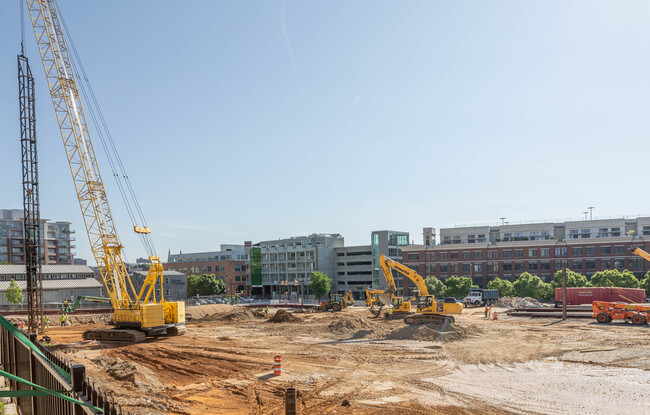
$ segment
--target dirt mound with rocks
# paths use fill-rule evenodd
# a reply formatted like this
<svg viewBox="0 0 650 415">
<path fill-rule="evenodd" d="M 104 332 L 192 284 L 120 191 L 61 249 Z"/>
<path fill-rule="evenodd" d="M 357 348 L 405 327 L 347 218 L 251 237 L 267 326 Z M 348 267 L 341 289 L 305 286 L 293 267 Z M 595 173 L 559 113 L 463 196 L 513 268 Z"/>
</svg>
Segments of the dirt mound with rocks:
<svg viewBox="0 0 650 415">
<path fill-rule="evenodd" d="M 285 323 L 289 322 L 290 323 L 301 322 L 302 319 L 294 315 L 294 314 L 283 309 L 279 309 L 270 319 L 269 322 L 274 323 Z"/>
<path fill-rule="evenodd" d="M 461 340 L 471 336 L 479 335 L 485 332 L 477 326 L 471 325 L 463 326 L 452 324 L 444 329 L 443 326 L 431 324 L 415 325 L 407 326 L 390 332 L 385 338 L 389 340 L 407 340 L 430 341 L 437 341 L 448 342 Z"/>
<path fill-rule="evenodd" d="M 113 379 L 129 383 L 145 392 L 158 392 L 167 388 L 151 370 L 142 365 L 127 360 L 123 360 L 102 355 L 90 360 Z"/>
<path fill-rule="evenodd" d="M 546 306 L 537 300 L 533 298 L 529 297 L 502 297 L 494 304 L 498 307 L 509 308 L 539 308 Z"/>
<path fill-rule="evenodd" d="M 202 319 L 209 316 L 217 314 L 224 313 L 237 309 L 241 308 L 230 305 L 222 304 L 216 304 L 214 305 L 203 305 L 186 307 L 186 319 L 189 320 L 191 319 L 196 320 Z"/>
<path fill-rule="evenodd" d="M 104 324 L 108 323 L 111 319 L 111 314 L 106 314 L 86 315 L 80 314 L 82 315 L 68 315 L 68 320 L 69 324 L 73 325 L 78 324 Z"/>
<path fill-rule="evenodd" d="M 327 331 L 331 333 L 337 334 L 344 335 L 355 333 L 362 329 L 370 327 L 371 325 L 367 320 L 361 317 L 356 318 L 345 317 L 332 322 L 327 326 Z"/>
</svg>

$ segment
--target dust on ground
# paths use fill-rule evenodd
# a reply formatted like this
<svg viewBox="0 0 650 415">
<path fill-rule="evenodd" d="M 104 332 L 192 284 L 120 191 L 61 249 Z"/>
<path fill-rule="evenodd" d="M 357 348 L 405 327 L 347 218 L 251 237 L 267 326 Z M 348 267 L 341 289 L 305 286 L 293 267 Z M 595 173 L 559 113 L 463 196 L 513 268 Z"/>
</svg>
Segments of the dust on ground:
<svg viewBox="0 0 650 415">
<path fill-rule="evenodd" d="M 485 320 L 482 309 L 466 309 L 454 324 L 408 326 L 400 319 L 374 318 L 364 307 L 352 307 L 340 312 L 310 313 L 271 309 L 268 315 L 261 310 L 224 305 L 188 307 L 192 317 L 184 336 L 153 339 L 141 344 L 78 343 L 84 330 L 101 326 L 94 324 L 49 329 L 47 333 L 54 341 L 68 343 L 60 351 L 66 359 L 86 365 L 89 376 L 121 399 L 124 409 L 136 414 L 282 414 L 285 388 L 296 387 L 302 414 L 488 414 L 643 413 L 650 399 L 650 328 L 621 324 L 600 325 L 592 320 L 530 319 L 506 316 L 503 309 L 494 306 L 500 320 Z M 282 376 L 272 377 L 273 360 L 276 355 L 282 356 Z"/>
</svg>

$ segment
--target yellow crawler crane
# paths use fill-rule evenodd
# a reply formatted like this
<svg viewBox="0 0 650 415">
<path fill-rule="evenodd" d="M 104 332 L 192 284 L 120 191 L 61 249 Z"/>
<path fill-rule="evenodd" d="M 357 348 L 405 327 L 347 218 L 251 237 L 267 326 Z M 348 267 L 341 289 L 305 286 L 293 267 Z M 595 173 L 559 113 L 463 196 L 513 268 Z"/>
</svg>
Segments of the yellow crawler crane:
<svg viewBox="0 0 650 415">
<path fill-rule="evenodd" d="M 153 250 L 153 244 L 148 240 L 150 231 L 146 224 L 139 226 L 134 225 L 134 229 L 148 245 L 150 268 L 141 289 L 136 292 L 122 259 L 123 247 L 118 238 L 85 117 L 74 71 L 54 0 L 26 0 L 49 87 L 84 222 L 92 250 L 113 308 L 112 323 L 116 328 L 107 330 L 91 330 L 84 333 L 84 338 L 91 339 L 139 342 L 144 340 L 145 336 L 168 335 L 179 335 L 185 332 L 185 303 L 164 300 L 163 266 Z M 156 296 L 156 285 L 159 281 L 160 295 Z"/>
<path fill-rule="evenodd" d="M 397 290 L 391 269 L 386 260 L 387 258 L 382 255 L 383 259 L 380 259 L 380 267 L 385 278 L 388 284 L 388 290 L 381 296 L 383 301 L 389 302 L 391 305 L 393 310 L 393 314 L 403 314 L 410 313 L 411 309 L 411 301 L 404 301 L 403 297 L 398 297 L 394 295 Z"/>
<path fill-rule="evenodd" d="M 404 319 L 405 323 L 410 324 L 425 324 L 431 322 L 436 322 L 453 323 L 455 319 L 452 314 L 460 314 L 463 308 L 462 304 L 457 302 L 453 298 L 445 299 L 437 299 L 429 293 L 423 278 L 413 270 L 398 262 L 392 260 L 380 254 L 380 262 L 382 269 L 387 268 L 394 269 L 414 282 L 418 290 L 416 314 L 407 315 Z"/>
</svg>

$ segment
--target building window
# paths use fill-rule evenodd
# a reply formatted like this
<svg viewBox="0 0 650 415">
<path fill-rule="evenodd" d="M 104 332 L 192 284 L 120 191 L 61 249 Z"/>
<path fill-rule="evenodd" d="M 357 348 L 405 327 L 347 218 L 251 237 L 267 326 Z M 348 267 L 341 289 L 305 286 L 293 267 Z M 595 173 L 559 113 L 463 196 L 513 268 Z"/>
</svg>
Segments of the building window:
<svg viewBox="0 0 650 415">
<path fill-rule="evenodd" d="M 536 262 L 529 262 L 528 265 L 528 270 L 531 271 L 537 271 L 538 269 L 538 263 Z"/>
<path fill-rule="evenodd" d="M 621 269 L 625 268 L 625 259 L 616 259 L 614 262 L 615 268 L 617 269 Z"/>
<path fill-rule="evenodd" d="M 470 272 L 471 266 L 470 264 L 463 264 L 463 273 L 466 274 Z"/>
<path fill-rule="evenodd" d="M 573 247 L 572 250 L 572 254 L 573 256 L 577 256 L 582 255 L 582 248 L 580 247 Z"/>
<path fill-rule="evenodd" d="M 508 258 L 512 257 L 512 251 L 510 250 L 504 250 L 502 253 L 504 258 Z"/>
<path fill-rule="evenodd" d="M 490 250 L 492 251 L 488 251 L 488 258 L 498 258 L 499 254 L 497 250 Z"/>
<path fill-rule="evenodd" d="M 641 258 L 636 257 L 630 259 L 630 264 L 631 268 L 635 269 L 639 269 L 642 268 L 643 264 L 643 259 Z"/>
<path fill-rule="evenodd" d="M 407 255 L 407 259 L 410 261 L 415 261 L 419 260 L 419 253 L 408 253 Z"/>
<path fill-rule="evenodd" d="M 474 251 L 473 254 L 474 259 L 482 259 L 482 252 L 480 251 Z"/>
<path fill-rule="evenodd" d="M 610 269 L 611 267 L 611 260 L 601 260 L 601 268 L 604 269 Z"/>
<path fill-rule="evenodd" d="M 566 260 L 556 260 L 555 263 L 555 270 L 557 271 L 563 269 L 563 268 L 568 266 L 568 261 Z"/>
<path fill-rule="evenodd" d="M 537 249 L 529 249 L 528 252 L 528 257 L 535 258 L 533 257 L 537 257 Z"/>
<path fill-rule="evenodd" d="M 515 271 L 524 271 L 524 264 L 522 262 L 518 262 L 514 264 L 515 268 L 514 267 Z"/>
<path fill-rule="evenodd" d="M 567 248 L 556 248 L 555 251 L 555 256 L 567 256 Z"/>
<path fill-rule="evenodd" d="M 453 259 L 458 259 L 459 257 L 459 256 L 458 252 L 451 252 L 450 255 L 450 259 L 455 260 Z"/>
<path fill-rule="evenodd" d="M 449 264 L 449 269 L 450 273 L 451 273 L 455 274 L 457 271 L 457 265 L 455 264 Z"/>
<path fill-rule="evenodd" d="M 498 272 L 499 270 L 499 263 L 497 262 L 492 262 L 488 263 L 488 271 L 491 272 Z"/>
<path fill-rule="evenodd" d="M 585 250 L 585 254 L 588 255 L 595 255 L 596 253 L 596 248 L 594 247 L 586 247 Z"/>
<path fill-rule="evenodd" d="M 625 247 L 623 246 L 614 246 L 614 253 L 617 254 L 624 254 L 625 252 Z"/>
<path fill-rule="evenodd" d="M 541 270 L 550 270 L 550 262 L 548 261 L 542 261 L 540 264 Z"/>
<path fill-rule="evenodd" d="M 594 260 L 586 260 L 585 263 L 585 268 L 589 270 L 592 270 L 596 268 L 596 261 Z"/>
<path fill-rule="evenodd" d="M 440 272 L 443 273 L 447 273 L 448 271 L 448 264 L 440 264 Z"/>
<path fill-rule="evenodd" d="M 471 252 L 469 251 L 463 251 L 462 253 L 462 257 L 463 259 L 467 259 L 471 258 Z"/>
<path fill-rule="evenodd" d="M 512 263 L 503 263 L 503 271 L 512 271 L 513 268 Z"/>
<path fill-rule="evenodd" d="M 518 249 L 514 250 L 514 256 L 518 258 L 520 258 L 524 257 L 524 250 L 522 249 Z"/>
<path fill-rule="evenodd" d="M 441 252 L 439 255 L 439 259 L 442 260 L 447 260 L 448 258 L 448 254 L 445 252 Z"/>
<path fill-rule="evenodd" d="M 544 248 L 540 250 L 540 256 L 543 257 L 550 257 L 550 248 Z"/>
<path fill-rule="evenodd" d="M 479 273 L 483 271 L 483 267 L 482 264 L 474 264 L 474 271 L 475 273 Z"/>
<path fill-rule="evenodd" d="M 606 255 L 611 254 L 611 246 L 602 246 L 601 245 L 600 250 L 601 255 Z"/>
<path fill-rule="evenodd" d="M 582 270 L 583 266 L 583 261 L 581 260 L 573 260 L 573 270 Z"/>
</svg>

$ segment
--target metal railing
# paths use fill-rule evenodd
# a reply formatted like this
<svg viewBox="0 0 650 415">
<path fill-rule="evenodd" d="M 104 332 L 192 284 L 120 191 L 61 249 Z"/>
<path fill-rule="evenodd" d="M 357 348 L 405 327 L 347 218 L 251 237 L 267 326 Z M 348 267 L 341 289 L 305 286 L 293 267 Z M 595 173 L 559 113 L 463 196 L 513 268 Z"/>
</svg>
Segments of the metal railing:
<svg viewBox="0 0 650 415">
<path fill-rule="evenodd" d="M 37 396 L 17 396 L 12 398 L 22 415 L 81 415 L 86 414 L 127 415 L 116 402 L 87 378 L 84 365 L 70 363 L 37 342 L 36 334 L 30 334 L 29 338 L 34 348 L 24 342 L 2 325 L 0 329 L 0 356 L 3 370 L 22 379 L 42 387 L 50 391 L 55 391 L 81 402 L 94 406 L 96 409 L 66 400 L 58 396 L 47 394 L 41 394 Z M 35 391 L 33 387 L 15 380 L 8 379 L 11 391 Z"/>
</svg>

